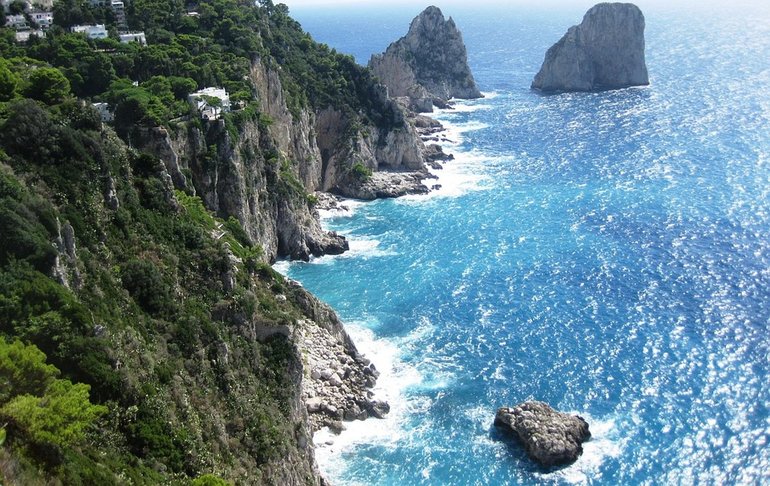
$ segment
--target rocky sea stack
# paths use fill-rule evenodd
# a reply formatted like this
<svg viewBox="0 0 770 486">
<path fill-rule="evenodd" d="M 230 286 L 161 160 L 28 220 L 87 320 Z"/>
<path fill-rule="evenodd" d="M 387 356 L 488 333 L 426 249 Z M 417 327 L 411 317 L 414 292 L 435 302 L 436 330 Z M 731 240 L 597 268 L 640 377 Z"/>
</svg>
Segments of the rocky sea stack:
<svg viewBox="0 0 770 486">
<path fill-rule="evenodd" d="M 547 51 L 543 64 L 532 84 L 532 88 L 548 92 L 559 91 L 598 91 L 645 85 L 649 84 L 648 73 L 645 61 L 644 16 L 638 7 L 629 3 L 602 3 L 590 8 L 580 25 L 571 27 L 563 37 Z"/>
<path fill-rule="evenodd" d="M 581 417 L 558 412 L 545 403 L 534 401 L 529 401 L 520 404 L 513 408 L 505 407 L 498 409 L 495 419 L 494 425 L 512 433 L 523 445 L 529 457 L 541 465 L 547 467 L 563 465 L 574 462 L 583 452 L 582 443 L 591 437 L 587 422 Z"/>
<path fill-rule="evenodd" d="M 434 105 L 443 107 L 450 98 L 473 99 L 482 97 L 467 63 L 467 53 L 461 34 L 451 17 L 447 21 L 438 7 L 430 6 L 413 20 L 406 36 L 391 44 L 383 54 L 372 56 L 369 66 L 377 77 L 388 87 L 389 95 L 394 98 L 405 97 L 409 99 L 410 108 L 420 112 L 431 112 Z"/>
</svg>

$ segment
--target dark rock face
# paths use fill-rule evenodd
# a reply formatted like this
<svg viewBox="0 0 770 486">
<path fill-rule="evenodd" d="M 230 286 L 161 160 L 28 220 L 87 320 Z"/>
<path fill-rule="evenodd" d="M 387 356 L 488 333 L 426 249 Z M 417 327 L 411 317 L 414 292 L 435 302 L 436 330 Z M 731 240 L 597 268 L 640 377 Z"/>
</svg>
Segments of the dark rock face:
<svg viewBox="0 0 770 486">
<path fill-rule="evenodd" d="M 532 84 L 532 88 L 544 91 L 595 91 L 622 88 L 649 84 L 648 73 L 645 61 L 644 16 L 638 7 L 629 3 L 602 3 L 590 8 L 580 25 L 571 27 L 563 37 L 547 51 L 543 64 Z"/>
<path fill-rule="evenodd" d="M 570 415 L 558 412 L 545 403 L 534 401 L 522 403 L 513 408 L 505 407 L 498 409 L 495 419 L 494 425 L 511 432 L 522 442 L 529 457 L 540 464 L 547 467 L 568 464 L 574 462 L 583 452 L 582 443 L 591 437 L 588 424 L 582 417 Z"/>
<path fill-rule="evenodd" d="M 452 19 L 446 20 L 439 8 L 431 6 L 414 19 L 406 36 L 391 44 L 384 54 L 374 55 L 368 65 L 387 87 L 391 97 L 408 97 L 413 110 L 420 112 L 431 112 L 434 105 L 439 106 L 446 105 L 446 101 L 452 98 L 472 99 L 483 97 L 477 87 L 467 62 L 467 52 L 460 32 Z"/>
</svg>

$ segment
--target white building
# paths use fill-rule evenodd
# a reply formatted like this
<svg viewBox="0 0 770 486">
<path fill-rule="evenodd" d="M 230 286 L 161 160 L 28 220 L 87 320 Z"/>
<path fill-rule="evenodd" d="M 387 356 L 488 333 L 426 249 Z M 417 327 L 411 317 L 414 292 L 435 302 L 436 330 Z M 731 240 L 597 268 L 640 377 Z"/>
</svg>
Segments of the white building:
<svg viewBox="0 0 770 486">
<path fill-rule="evenodd" d="M 114 121 L 114 112 L 110 110 L 109 103 L 100 102 L 98 103 L 93 103 L 92 107 L 93 106 L 99 114 L 103 122 L 110 122 Z"/>
<path fill-rule="evenodd" d="M 24 15 L 19 14 L 17 15 L 8 15 L 6 18 L 6 25 L 4 26 L 18 30 L 30 29 L 26 19 Z"/>
<path fill-rule="evenodd" d="M 124 32 L 119 34 L 119 36 L 121 43 L 126 43 L 137 42 L 143 46 L 147 45 L 145 33 L 143 32 Z"/>
<path fill-rule="evenodd" d="M 23 31 L 17 31 L 15 34 L 15 38 L 16 42 L 24 43 L 28 41 L 31 36 L 34 35 L 40 38 L 46 37 L 45 31 L 41 30 L 25 30 Z"/>
<path fill-rule="evenodd" d="M 222 113 L 230 112 L 231 106 L 229 95 L 224 88 L 208 87 L 189 95 L 189 100 L 196 108 L 199 112 L 203 120 L 216 120 L 220 118 Z"/>
<path fill-rule="evenodd" d="M 53 12 L 36 11 L 36 12 L 29 13 L 33 21 L 42 29 L 46 29 L 50 28 L 53 24 Z"/>
<path fill-rule="evenodd" d="M 104 24 L 97 24 L 95 25 L 79 25 L 71 27 L 71 31 L 75 33 L 84 33 L 90 39 L 103 39 L 108 37 L 108 33 Z"/>
</svg>

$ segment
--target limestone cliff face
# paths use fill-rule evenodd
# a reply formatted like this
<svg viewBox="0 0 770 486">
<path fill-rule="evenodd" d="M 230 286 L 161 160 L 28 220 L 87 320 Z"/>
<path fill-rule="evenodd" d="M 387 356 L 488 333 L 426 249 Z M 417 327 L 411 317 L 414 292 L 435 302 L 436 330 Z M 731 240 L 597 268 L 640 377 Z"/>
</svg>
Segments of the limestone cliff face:
<svg viewBox="0 0 770 486">
<path fill-rule="evenodd" d="M 360 185 L 353 167 L 359 165 L 374 172 L 383 171 L 425 171 L 423 152 L 424 145 L 414 128 L 406 119 L 402 117 L 400 127 L 388 130 L 369 125 L 356 130 L 351 130 L 352 121 L 346 115 L 329 107 L 318 115 L 318 144 L 321 151 L 323 163 L 323 173 L 321 190 L 334 192 L 347 197 L 359 197 L 357 189 Z"/>
<path fill-rule="evenodd" d="M 389 95 L 393 97 L 407 97 L 411 100 L 412 108 L 418 111 L 431 111 L 433 104 L 441 105 L 451 98 L 475 99 L 482 96 L 477 87 L 467 62 L 467 52 L 460 32 L 451 18 L 446 20 L 439 8 L 431 6 L 414 19 L 406 36 L 391 44 L 383 54 L 373 56 L 368 65 L 389 90 Z"/>
<path fill-rule="evenodd" d="M 595 6 L 588 11 L 580 25 L 571 27 L 563 37 L 547 51 L 543 64 L 532 84 L 532 88 L 544 91 L 591 91 L 623 88 L 649 84 L 647 68 L 645 63 L 644 16 L 639 8 L 630 3 L 602 3 Z"/>
<path fill-rule="evenodd" d="M 253 241 L 264 249 L 266 260 L 272 261 L 281 256 L 306 260 L 312 255 L 340 253 L 348 248 L 342 236 L 323 231 L 299 180 L 302 165 L 281 155 L 272 138 L 257 121 L 247 121 L 235 131 L 228 130 L 222 121 L 205 123 L 202 127 L 191 124 L 180 126 L 178 133 L 169 133 L 163 129 L 154 129 L 145 134 L 143 149 L 152 151 L 163 160 L 167 170 L 179 189 L 188 188 L 201 198 L 207 208 L 225 219 L 232 216 L 238 220 Z"/>
<path fill-rule="evenodd" d="M 267 130 L 281 154 L 296 163 L 299 179 L 309 191 L 319 190 L 322 185 L 321 156 L 316 140 L 316 117 L 314 113 L 308 110 L 302 110 L 296 118 L 288 108 L 283 89 L 278 73 L 264 65 L 258 58 L 252 65 L 250 76 L 253 85 L 257 90 L 262 112 L 270 117 L 272 123 L 268 126 Z"/>
<path fill-rule="evenodd" d="M 161 128 L 147 129 L 135 142 L 138 147 L 156 155 L 163 161 L 170 180 L 176 188 L 193 192 L 202 199 L 207 208 L 223 218 L 236 217 L 255 244 L 261 245 L 269 262 L 281 257 L 306 260 L 312 255 L 342 253 L 348 245 L 341 236 L 323 231 L 306 194 L 316 191 L 330 191 L 353 197 L 360 194 L 360 182 L 353 168 L 359 165 L 371 171 L 424 171 L 423 142 L 399 104 L 388 98 L 384 87 L 373 86 L 371 95 L 390 117 L 383 128 L 354 115 L 329 107 L 316 113 L 307 107 L 294 114 L 288 108 L 279 74 L 257 59 L 252 66 L 250 79 L 258 94 L 260 115 L 237 126 L 227 126 L 224 120 L 196 123 L 181 123 L 174 132 Z"/>
</svg>

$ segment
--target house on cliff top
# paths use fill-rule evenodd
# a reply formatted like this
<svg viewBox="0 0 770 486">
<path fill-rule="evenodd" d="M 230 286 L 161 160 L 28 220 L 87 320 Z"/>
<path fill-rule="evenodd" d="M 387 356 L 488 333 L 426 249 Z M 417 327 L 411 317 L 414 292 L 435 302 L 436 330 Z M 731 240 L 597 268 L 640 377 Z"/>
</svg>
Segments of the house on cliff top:
<svg viewBox="0 0 770 486">
<path fill-rule="evenodd" d="M 208 87 L 188 95 L 188 100 L 198 111 L 202 119 L 207 120 L 216 120 L 220 118 L 223 113 L 231 112 L 231 105 L 229 95 L 224 88 Z"/>
</svg>

